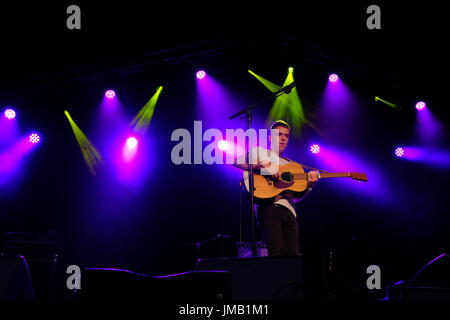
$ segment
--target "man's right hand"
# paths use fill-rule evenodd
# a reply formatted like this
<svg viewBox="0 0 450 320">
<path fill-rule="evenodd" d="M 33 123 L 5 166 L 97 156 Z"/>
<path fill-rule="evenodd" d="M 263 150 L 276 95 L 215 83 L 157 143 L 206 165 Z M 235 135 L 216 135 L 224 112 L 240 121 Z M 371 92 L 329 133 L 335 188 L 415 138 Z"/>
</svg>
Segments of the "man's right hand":
<svg viewBox="0 0 450 320">
<path fill-rule="evenodd" d="M 270 162 L 262 162 L 258 160 L 256 164 L 253 165 L 253 169 L 260 170 L 261 168 L 265 168 L 270 166 Z"/>
<path fill-rule="evenodd" d="M 263 168 L 267 168 L 271 166 L 271 163 L 269 162 L 262 162 L 258 161 L 257 163 L 252 166 L 254 172 L 261 174 L 261 169 Z M 250 169 L 249 165 L 245 164 L 237 165 L 239 164 L 234 164 L 235 166 L 244 170 L 249 171 Z M 279 174 L 277 173 L 275 173 L 271 175 L 273 180 L 275 180 L 279 179 Z"/>
<path fill-rule="evenodd" d="M 267 168 L 271 166 L 271 162 L 262 162 L 258 161 L 257 164 L 254 165 L 254 168 L 257 170 L 261 170 L 261 168 Z M 279 178 L 279 174 L 277 173 L 275 173 L 271 175 L 273 180 L 278 180 Z"/>
</svg>

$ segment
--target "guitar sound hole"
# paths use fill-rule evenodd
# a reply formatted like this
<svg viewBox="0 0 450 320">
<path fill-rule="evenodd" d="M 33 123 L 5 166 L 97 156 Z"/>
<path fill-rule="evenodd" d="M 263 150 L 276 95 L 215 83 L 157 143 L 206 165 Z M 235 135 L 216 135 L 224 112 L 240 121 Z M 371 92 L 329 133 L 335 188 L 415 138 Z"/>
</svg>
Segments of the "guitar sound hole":
<svg viewBox="0 0 450 320">
<path fill-rule="evenodd" d="M 287 182 L 292 182 L 293 178 L 292 174 L 289 172 L 283 172 L 281 175 L 282 180 L 286 181 Z"/>
</svg>

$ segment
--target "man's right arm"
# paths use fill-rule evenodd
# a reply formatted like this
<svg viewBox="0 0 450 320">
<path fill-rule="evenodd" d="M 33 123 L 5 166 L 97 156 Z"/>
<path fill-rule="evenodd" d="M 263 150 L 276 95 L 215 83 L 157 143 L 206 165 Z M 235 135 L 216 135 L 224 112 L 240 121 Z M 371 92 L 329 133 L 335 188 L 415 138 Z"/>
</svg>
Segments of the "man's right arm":
<svg viewBox="0 0 450 320">
<path fill-rule="evenodd" d="M 238 168 L 248 171 L 250 170 L 249 159 L 250 161 L 250 153 L 246 153 L 248 154 L 239 155 L 241 156 L 235 158 L 234 161 L 233 165 Z M 253 168 L 254 170 L 259 169 L 258 167 L 259 161 L 257 161 L 257 164 L 253 164 Z M 255 156 L 253 152 L 252 154 L 254 156 Z"/>
<path fill-rule="evenodd" d="M 254 160 L 251 163 L 253 162 L 253 171 L 258 174 L 265 174 L 260 172 L 262 168 L 267 168 L 271 167 L 271 160 L 267 153 L 268 153 L 268 150 L 258 147 L 252 150 L 252 155 L 253 159 L 256 159 L 256 163 L 254 163 Z M 236 167 L 246 171 L 250 171 L 250 165 L 248 162 L 247 156 L 244 154 L 239 157 L 235 158 L 233 165 Z M 274 172 L 272 175 L 276 178 L 279 176 Z"/>
<path fill-rule="evenodd" d="M 261 163 L 259 160 L 256 165 L 255 163 L 253 166 L 253 172 L 257 174 L 264 174 L 260 172 L 262 168 L 266 168 L 270 167 L 270 163 L 267 164 Z M 250 165 L 246 164 L 240 164 L 236 162 L 233 165 L 238 168 L 248 171 L 250 170 Z M 273 176 L 271 177 L 275 180 L 279 178 L 279 174 L 278 173 L 274 173 L 270 175 Z"/>
</svg>

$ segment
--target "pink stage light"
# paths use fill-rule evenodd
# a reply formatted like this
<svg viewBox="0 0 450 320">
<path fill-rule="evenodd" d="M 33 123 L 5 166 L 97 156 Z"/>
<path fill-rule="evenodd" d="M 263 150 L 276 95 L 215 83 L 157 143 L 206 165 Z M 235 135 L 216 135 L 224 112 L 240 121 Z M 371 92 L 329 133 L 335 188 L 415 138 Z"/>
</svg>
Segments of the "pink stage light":
<svg viewBox="0 0 450 320">
<path fill-rule="evenodd" d="M 15 118 L 16 116 L 16 112 L 12 109 L 6 109 L 4 113 L 4 116 L 8 119 L 10 120 Z"/>
<path fill-rule="evenodd" d="M 129 137 L 126 141 L 126 143 L 127 147 L 131 149 L 136 148 L 138 144 L 138 140 L 134 137 Z"/>
<path fill-rule="evenodd" d="M 123 148 L 123 154 L 122 152 L 123 160 L 127 163 L 129 163 L 134 160 L 137 154 L 138 148 L 138 139 L 132 136 L 127 138 Z"/>
<path fill-rule="evenodd" d="M 113 99 L 116 95 L 115 91 L 113 90 L 107 90 L 105 93 L 105 97 L 109 99 Z"/>
<path fill-rule="evenodd" d="M 311 145 L 310 150 L 313 154 L 318 154 L 320 151 L 320 146 L 316 144 L 312 144 L 314 145 Z"/>
<path fill-rule="evenodd" d="M 416 106 L 415 106 L 418 111 L 421 111 L 425 109 L 426 107 L 426 106 L 425 102 L 421 101 L 420 101 L 416 103 Z"/>
<path fill-rule="evenodd" d="M 229 148 L 229 144 L 228 141 L 224 140 L 220 140 L 218 143 L 218 146 L 220 150 L 224 151 L 228 149 Z"/>
<path fill-rule="evenodd" d="M 395 155 L 398 157 L 403 157 L 405 152 L 403 148 L 401 147 L 399 147 L 395 149 Z"/>
<path fill-rule="evenodd" d="M 196 75 L 197 79 L 199 79 L 200 80 L 205 78 L 206 76 L 206 75 L 205 71 L 201 70 L 197 72 Z"/>
<path fill-rule="evenodd" d="M 40 140 L 40 136 L 38 134 L 34 133 L 30 135 L 29 138 L 29 142 L 34 143 L 38 143 Z"/>
<path fill-rule="evenodd" d="M 336 74 L 331 74 L 329 77 L 329 81 L 333 83 L 337 82 L 339 79 L 338 75 Z"/>
</svg>

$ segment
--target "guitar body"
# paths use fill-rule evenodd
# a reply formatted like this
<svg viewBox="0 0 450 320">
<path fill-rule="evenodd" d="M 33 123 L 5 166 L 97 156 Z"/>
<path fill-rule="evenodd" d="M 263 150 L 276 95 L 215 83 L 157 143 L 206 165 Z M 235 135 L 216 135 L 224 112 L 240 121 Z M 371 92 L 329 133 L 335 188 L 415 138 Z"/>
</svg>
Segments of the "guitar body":
<svg viewBox="0 0 450 320">
<path fill-rule="evenodd" d="M 256 198 L 265 199 L 271 198 L 276 196 L 282 192 L 288 190 L 295 192 L 303 192 L 307 187 L 307 178 L 303 179 L 294 179 L 294 175 L 304 174 L 303 166 L 295 162 L 290 162 L 287 164 L 279 166 L 278 174 L 280 176 L 278 180 L 274 181 L 271 176 L 262 175 L 258 174 L 254 174 L 254 195 Z M 244 173 L 244 180 L 247 190 L 249 190 L 248 173 L 246 170 Z"/>
</svg>

